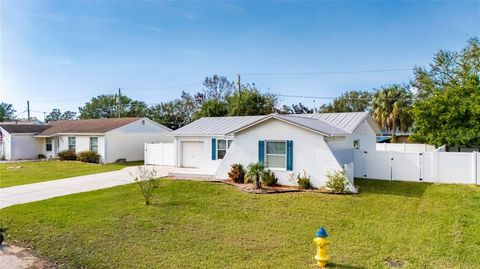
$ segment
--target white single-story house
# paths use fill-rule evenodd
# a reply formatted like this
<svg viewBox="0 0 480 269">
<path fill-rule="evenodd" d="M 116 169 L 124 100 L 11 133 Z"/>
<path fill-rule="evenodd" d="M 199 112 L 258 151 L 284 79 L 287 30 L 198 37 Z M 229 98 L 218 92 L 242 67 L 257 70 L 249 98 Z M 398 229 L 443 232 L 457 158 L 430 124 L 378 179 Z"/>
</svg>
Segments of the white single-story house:
<svg viewBox="0 0 480 269">
<path fill-rule="evenodd" d="M 56 157 L 59 152 L 66 150 L 72 150 L 78 152 L 91 150 L 97 152 L 101 157 L 101 163 L 111 163 L 123 158 L 129 161 L 144 160 L 144 143 L 172 143 L 172 138 L 167 135 L 172 130 L 147 118 L 111 118 L 105 119 L 66 120 L 52 122 L 47 125 L 33 125 L 17 124 L 16 129 L 24 129 L 28 130 L 37 128 L 35 132 L 29 132 L 25 131 L 22 140 L 14 139 L 4 139 L 6 153 L 4 158 L 9 160 L 28 159 L 34 159 L 40 154 L 44 155 L 48 158 Z M 2 131 L 2 137 L 15 137 L 20 136 L 17 134 L 13 135 L 8 131 L 12 129 L 12 125 L 4 125 L 0 124 Z"/>
<path fill-rule="evenodd" d="M 311 184 L 316 187 L 325 185 L 327 173 L 342 169 L 344 164 L 352 163 L 354 149 L 376 150 L 376 135 L 382 133 L 377 125 L 368 113 L 360 112 L 358 113 L 326 113 L 291 115 L 272 114 L 263 116 L 216 117 L 202 118 L 170 133 L 174 141 L 175 163 L 176 167 L 197 167 L 207 171 L 219 179 L 228 179 L 228 172 L 232 163 L 239 163 L 245 166 L 251 163 L 260 162 L 275 172 L 279 180 L 279 184 L 286 185 L 296 185 L 296 176 L 304 171 L 311 176 Z"/>
<path fill-rule="evenodd" d="M 40 124 L 16 122 L 0 122 L 0 159 L 5 160 L 10 160 L 31 159 L 36 158 L 39 153 L 42 153 L 42 141 L 33 137 L 46 129 L 50 126 Z"/>
</svg>

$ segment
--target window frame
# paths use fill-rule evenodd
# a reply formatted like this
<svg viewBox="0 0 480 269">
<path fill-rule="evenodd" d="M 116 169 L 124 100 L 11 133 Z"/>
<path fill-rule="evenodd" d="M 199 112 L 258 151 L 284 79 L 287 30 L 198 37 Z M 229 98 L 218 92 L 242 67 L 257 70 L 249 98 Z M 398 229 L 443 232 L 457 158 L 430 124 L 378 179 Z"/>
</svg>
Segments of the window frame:
<svg viewBox="0 0 480 269">
<path fill-rule="evenodd" d="M 68 150 L 70 150 L 74 152 L 76 152 L 76 137 L 74 136 L 69 136 L 68 139 Z M 70 142 L 73 141 L 73 144 Z"/>
<path fill-rule="evenodd" d="M 233 141 L 233 139 L 217 139 L 216 142 L 216 159 L 218 160 L 222 160 L 227 153 L 229 148 L 231 145 Z M 225 144 L 226 148 L 224 149 L 220 149 L 220 141 L 225 141 Z M 222 158 L 219 158 L 219 151 L 225 151 L 225 153 Z"/>
<path fill-rule="evenodd" d="M 46 137 L 45 142 L 45 147 L 46 145 L 45 150 L 47 152 L 52 152 L 53 150 L 53 138 L 49 137 Z M 51 140 L 50 141 L 50 142 L 47 141 Z"/>
<path fill-rule="evenodd" d="M 264 157 L 265 167 L 271 170 L 284 171 L 288 170 L 287 169 L 287 140 L 265 140 L 265 147 L 264 152 L 265 158 Z M 284 154 L 269 154 L 268 151 L 268 143 L 284 143 L 285 147 L 284 148 Z M 268 164 L 268 156 L 279 156 L 284 157 L 284 166 L 282 167 L 269 167 Z"/>
<path fill-rule="evenodd" d="M 89 150 L 91 151 L 95 151 L 93 152 L 98 153 L 98 136 L 93 136 L 89 137 Z M 92 143 L 92 139 L 96 139 L 96 142 L 95 149 L 93 149 L 94 147 Z"/>
</svg>

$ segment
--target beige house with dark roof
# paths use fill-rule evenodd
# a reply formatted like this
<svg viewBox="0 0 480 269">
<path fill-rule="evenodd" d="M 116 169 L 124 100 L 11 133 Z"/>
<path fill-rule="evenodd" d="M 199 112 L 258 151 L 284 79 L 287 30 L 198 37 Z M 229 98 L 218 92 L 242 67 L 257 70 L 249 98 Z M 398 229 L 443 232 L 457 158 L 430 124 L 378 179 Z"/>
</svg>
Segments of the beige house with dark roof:
<svg viewBox="0 0 480 269">
<path fill-rule="evenodd" d="M 95 151 L 101 155 L 101 159 L 103 163 L 109 163 L 114 162 L 119 159 L 126 159 L 127 161 L 144 160 L 144 143 L 161 143 L 172 142 L 172 138 L 166 135 L 172 130 L 147 118 L 112 118 L 110 119 L 100 119 L 72 120 L 51 122 L 49 125 L 44 125 L 35 132 L 25 133 L 28 138 L 21 145 L 15 144 L 11 146 L 14 152 L 21 151 L 30 145 L 34 145 L 35 150 L 31 150 L 27 153 L 20 155 L 11 154 L 7 159 L 12 160 L 37 158 L 38 154 L 42 154 L 49 158 L 55 158 L 59 152 L 66 150 L 72 150 L 76 152 L 91 150 Z M 18 125 L 13 128 L 28 129 L 25 125 Z M 0 124 L 0 129 L 4 126 Z"/>
</svg>

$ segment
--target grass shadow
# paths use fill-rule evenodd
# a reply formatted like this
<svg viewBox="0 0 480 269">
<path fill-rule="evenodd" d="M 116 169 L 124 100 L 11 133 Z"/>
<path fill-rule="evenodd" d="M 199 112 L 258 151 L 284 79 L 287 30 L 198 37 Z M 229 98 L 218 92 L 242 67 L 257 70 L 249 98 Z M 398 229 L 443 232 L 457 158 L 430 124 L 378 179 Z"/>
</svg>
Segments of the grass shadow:
<svg viewBox="0 0 480 269">
<path fill-rule="evenodd" d="M 369 179 L 355 178 L 355 185 L 359 186 L 359 190 L 360 194 L 380 194 L 401 196 L 410 197 L 422 197 L 427 188 L 432 185 L 431 183 L 413 182 L 393 181 L 379 180 Z"/>
<path fill-rule="evenodd" d="M 366 267 L 358 266 L 349 265 L 343 264 L 333 263 L 329 263 L 327 268 L 333 268 L 350 269 L 366 269 Z"/>
</svg>

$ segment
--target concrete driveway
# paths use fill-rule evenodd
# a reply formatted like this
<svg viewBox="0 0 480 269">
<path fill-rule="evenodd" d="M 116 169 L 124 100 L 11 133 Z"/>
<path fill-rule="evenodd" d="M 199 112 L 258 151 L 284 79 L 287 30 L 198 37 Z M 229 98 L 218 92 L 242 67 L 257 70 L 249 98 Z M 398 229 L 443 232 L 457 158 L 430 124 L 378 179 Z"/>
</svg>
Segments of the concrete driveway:
<svg viewBox="0 0 480 269">
<path fill-rule="evenodd" d="M 127 167 L 121 170 L 94 174 L 36 183 L 5 188 L 0 188 L 0 208 L 4 208 L 9 206 L 43 200 L 55 197 L 113 187 L 132 183 L 138 173 L 138 167 Z M 173 167 L 153 166 L 145 166 L 149 169 L 156 169 L 158 177 L 164 177 L 169 175 Z"/>
</svg>

